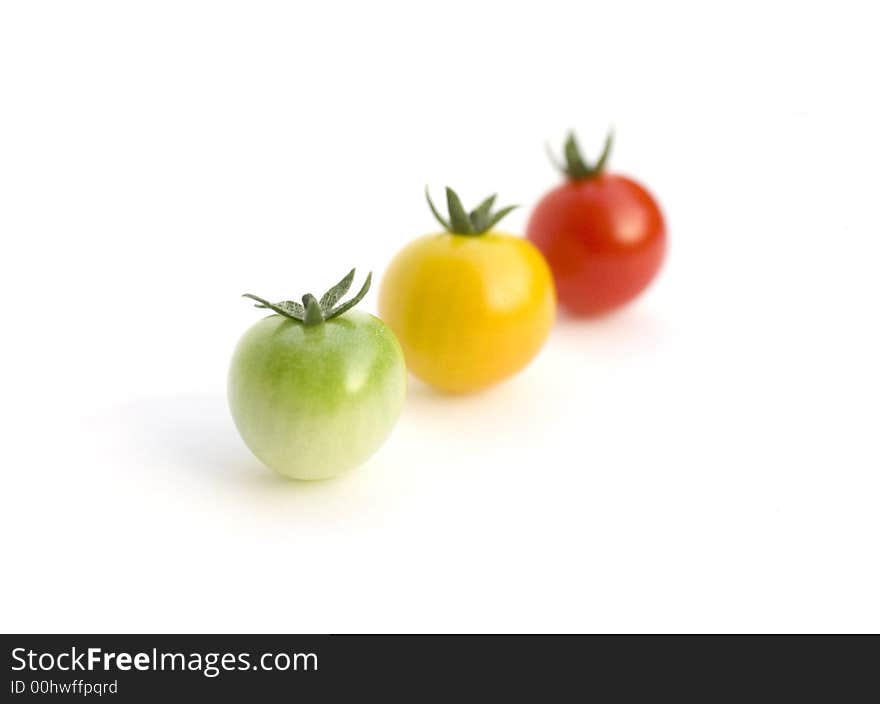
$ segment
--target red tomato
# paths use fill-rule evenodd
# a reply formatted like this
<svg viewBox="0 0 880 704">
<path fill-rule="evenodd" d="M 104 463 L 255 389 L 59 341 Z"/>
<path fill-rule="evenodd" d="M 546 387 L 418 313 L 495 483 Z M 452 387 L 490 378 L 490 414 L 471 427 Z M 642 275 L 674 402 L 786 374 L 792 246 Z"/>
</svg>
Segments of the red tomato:
<svg viewBox="0 0 880 704">
<path fill-rule="evenodd" d="M 649 284 L 660 268 L 666 248 L 665 224 L 659 206 L 647 190 L 630 178 L 602 172 L 610 150 L 611 136 L 607 139 L 602 156 L 594 167 L 589 167 L 582 158 L 573 134 L 567 140 L 565 150 L 566 164 L 560 167 L 568 180 L 544 196 L 533 211 L 526 232 L 527 236 L 544 254 L 554 275 L 559 303 L 572 313 L 580 315 L 595 315 L 607 312 L 633 299 Z"/>
</svg>

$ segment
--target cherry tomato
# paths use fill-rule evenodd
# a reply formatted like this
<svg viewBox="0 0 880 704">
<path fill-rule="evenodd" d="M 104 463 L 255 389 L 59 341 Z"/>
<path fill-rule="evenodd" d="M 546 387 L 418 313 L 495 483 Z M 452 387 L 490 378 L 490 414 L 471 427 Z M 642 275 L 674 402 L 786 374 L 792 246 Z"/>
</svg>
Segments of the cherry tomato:
<svg viewBox="0 0 880 704">
<path fill-rule="evenodd" d="M 646 288 L 660 269 L 666 249 L 666 229 L 660 208 L 650 193 L 638 183 L 624 176 L 605 173 L 604 168 L 610 151 L 611 137 L 607 138 L 603 153 L 596 165 L 589 167 L 583 159 L 572 133 L 565 146 L 566 165 L 560 167 L 567 177 L 567 181 L 546 194 L 534 209 L 527 227 L 527 236 L 544 254 L 554 275 L 560 304 L 576 315 L 596 315 L 610 311 L 630 301 Z"/>
<path fill-rule="evenodd" d="M 417 238 L 396 255 L 383 278 L 379 301 L 380 314 L 401 341 L 408 367 L 415 376 L 438 389 L 450 392 L 470 392 L 495 384 L 519 371 L 535 356 L 547 338 L 555 316 L 555 295 L 551 274 L 540 252 L 525 239 L 490 230 L 511 208 L 493 213 L 494 195 L 467 214 L 453 190 L 447 189 L 448 219 L 441 216 L 428 198 L 430 207 L 447 232 Z"/>
<path fill-rule="evenodd" d="M 349 309 L 364 296 L 369 286 L 370 277 L 355 298 L 337 306 L 353 280 L 354 270 L 319 300 L 308 294 L 301 300 L 272 303 L 246 293 L 261 306 L 277 313 L 259 321 L 245 332 L 234 352 L 228 378 L 228 397 L 233 419 L 246 445 L 263 463 L 283 475 L 297 479 L 324 479 L 361 464 L 380 447 L 396 423 L 405 399 L 406 371 L 401 347 L 388 327 L 375 316 Z"/>
</svg>

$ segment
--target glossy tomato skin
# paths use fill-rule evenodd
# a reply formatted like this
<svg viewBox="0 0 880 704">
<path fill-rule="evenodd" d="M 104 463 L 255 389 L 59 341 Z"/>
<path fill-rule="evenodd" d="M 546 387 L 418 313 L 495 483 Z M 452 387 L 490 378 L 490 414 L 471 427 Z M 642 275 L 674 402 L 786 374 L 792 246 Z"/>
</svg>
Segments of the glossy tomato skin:
<svg viewBox="0 0 880 704">
<path fill-rule="evenodd" d="M 228 378 L 228 400 L 235 423 L 246 445 L 263 463 L 283 475 L 297 479 L 324 479 L 362 464 L 380 447 L 396 423 L 403 406 L 406 390 L 406 371 L 402 351 L 392 332 L 377 317 L 355 310 L 320 324 L 310 326 L 275 314 L 259 321 L 246 331 L 234 351 Z"/>
<path fill-rule="evenodd" d="M 525 239 L 495 232 L 474 236 L 445 233 L 430 235 L 414 240 L 395 257 L 384 276 L 380 292 L 380 314 L 400 340 L 410 371 L 423 381 L 441 390 L 454 393 L 472 392 L 497 383 L 519 371 L 535 356 L 547 338 L 555 316 L 555 293 L 551 274 L 540 252 Z"/>
<path fill-rule="evenodd" d="M 580 315 L 598 315 L 612 310 L 630 301 L 646 288 L 660 268 L 666 251 L 666 230 L 663 216 L 657 203 L 648 191 L 630 178 L 604 173 L 588 179 L 567 181 L 544 196 L 533 211 L 527 227 L 527 237 L 543 252 L 553 272 L 560 304 L 572 313 Z"/>
</svg>

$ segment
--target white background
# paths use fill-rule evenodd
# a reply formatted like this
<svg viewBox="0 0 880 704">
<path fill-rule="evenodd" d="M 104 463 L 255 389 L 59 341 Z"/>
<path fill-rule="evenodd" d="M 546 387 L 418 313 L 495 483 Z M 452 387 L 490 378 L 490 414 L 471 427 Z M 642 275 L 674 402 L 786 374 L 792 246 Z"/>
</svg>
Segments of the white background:
<svg viewBox="0 0 880 704">
<path fill-rule="evenodd" d="M 2 490 L 0 622 L 7 631 L 870 631 L 880 629 L 878 394 L 880 211 L 876 21 L 868 3 L 507 2 L 153 2 L 5 2 L 0 10 L 0 274 L 3 327 L 0 389 Z M 574 126 L 593 155 L 611 124 L 617 131 L 612 168 L 635 176 L 655 191 L 667 214 L 672 249 L 657 284 L 625 312 L 595 322 L 561 319 L 542 354 L 517 378 L 482 395 L 449 399 L 413 381 L 402 420 L 382 450 L 362 468 L 338 480 L 310 485 L 281 481 L 254 460 L 234 431 L 225 403 L 225 373 L 236 338 L 260 316 L 238 295 L 246 290 L 279 299 L 326 287 L 354 265 L 380 274 L 397 248 L 435 227 L 422 198 L 423 184 L 456 186 L 468 204 L 491 192 L 525 206 L 505 223 L 521 233 L 530 207 L 557 179 L 542 150 Z"/>
</svg>

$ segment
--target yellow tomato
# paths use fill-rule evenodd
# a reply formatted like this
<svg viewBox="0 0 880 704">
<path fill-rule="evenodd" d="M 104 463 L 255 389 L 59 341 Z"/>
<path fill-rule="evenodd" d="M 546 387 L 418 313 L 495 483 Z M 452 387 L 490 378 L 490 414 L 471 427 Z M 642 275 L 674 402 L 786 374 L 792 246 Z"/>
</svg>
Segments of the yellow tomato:
<svg viewBox="0 0 880 704">
<path fill-rule="evenodd" d="M 410 371 L 426 383 L 448 392 L 468 392 L 492 385 L 516 373 L 535 356 L 547 338 L 555 316 L 555 292 L 551 273 L 541 253 L 527 240 L 502 233 L 458 234 L 448 232 L 422 237 L 410 243 L 393 260 L 383 279 L 380 294 L 380 314 L 399 339 Z"/>
</svg>

